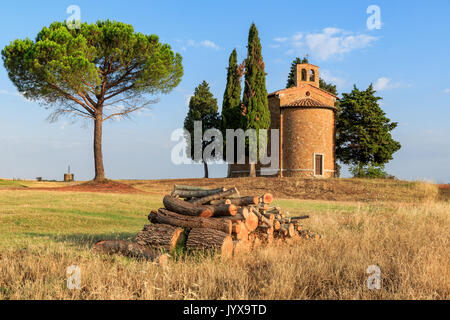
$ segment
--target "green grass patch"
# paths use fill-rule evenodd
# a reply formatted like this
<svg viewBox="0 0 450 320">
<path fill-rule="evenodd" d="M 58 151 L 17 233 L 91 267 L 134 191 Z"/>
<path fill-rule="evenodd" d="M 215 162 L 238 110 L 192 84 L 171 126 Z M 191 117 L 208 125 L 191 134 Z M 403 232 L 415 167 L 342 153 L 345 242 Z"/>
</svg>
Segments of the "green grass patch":
<svg viewBox="0 0 450 320">
<path fill-rule="evenodd" d="M 34 191 L 14 191 L 2 190 L 0 194 L 0 232 L 1 246 L 7 246 L 11 243 L 24 243 L 20 240 L 35 238 L 43 238 L 38 241 L 60 241 L 90 243 L 103 239 L 123 239 L 136 234 L 148 223 L 147 217 L 150 210 L 158 208 L 162 205 L 160 196 L 150 195 L 81 193 Z"/>
</svg>

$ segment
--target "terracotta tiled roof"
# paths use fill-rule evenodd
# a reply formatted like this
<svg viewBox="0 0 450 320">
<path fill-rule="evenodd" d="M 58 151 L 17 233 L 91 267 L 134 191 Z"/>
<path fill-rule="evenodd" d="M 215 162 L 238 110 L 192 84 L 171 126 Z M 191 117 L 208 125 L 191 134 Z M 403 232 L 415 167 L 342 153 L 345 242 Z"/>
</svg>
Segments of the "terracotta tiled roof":
<svg viewBox="0 0 450 320">
<path fill-rule="evenodd" d="M 323 103 L 311 98 L 301 98 L 303 99 L 296 100 L 282 105 L 282 107 L 324 107 Z"/>
</svg>

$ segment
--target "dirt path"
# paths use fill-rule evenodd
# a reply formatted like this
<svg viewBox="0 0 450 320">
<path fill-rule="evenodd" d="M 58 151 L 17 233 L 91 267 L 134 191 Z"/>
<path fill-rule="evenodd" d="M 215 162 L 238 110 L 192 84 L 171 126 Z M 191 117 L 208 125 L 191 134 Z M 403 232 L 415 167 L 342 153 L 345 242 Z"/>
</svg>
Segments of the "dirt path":
<svg viewBox="0 0 450 320">
<path fill-rule="evenodd" d="M 70 186 L 46 188 L 47 187 L 29 188 L 21 188 L 18 190 L 37 190 L 48 191 L 71 192 L 89 192 L 108 193 L 131 194 L 143 194 L 147 192 L 137 189 L 127 184 L 114 181 L 109 181 L 104 183 L 98 183 L 88 182 Z"/>
</svg>

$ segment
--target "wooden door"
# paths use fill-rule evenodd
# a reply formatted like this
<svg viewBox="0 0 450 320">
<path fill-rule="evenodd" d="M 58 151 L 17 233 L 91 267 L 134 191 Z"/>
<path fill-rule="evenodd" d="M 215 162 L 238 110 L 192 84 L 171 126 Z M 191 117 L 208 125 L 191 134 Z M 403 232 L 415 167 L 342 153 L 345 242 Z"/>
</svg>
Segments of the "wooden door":
<svg viewBox="0 0 450 320">
<path fill-rule="evenodd" d="M 320 176 L 324 175 L 323 174 L 323 155 L 315 155 L 315 175 Z"/>
</svg>

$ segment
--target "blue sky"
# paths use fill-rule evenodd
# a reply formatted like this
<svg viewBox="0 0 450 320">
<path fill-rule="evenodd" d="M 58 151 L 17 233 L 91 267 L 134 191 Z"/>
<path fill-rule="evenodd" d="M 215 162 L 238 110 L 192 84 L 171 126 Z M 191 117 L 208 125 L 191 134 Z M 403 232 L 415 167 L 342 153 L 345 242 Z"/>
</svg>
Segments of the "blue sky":
<svg viewBox="0 0 450 320">
<path fill-rule="evenodd" d="M 267 90 L 271 92 L 285 87 L 290 62 L 297 56 L 310 55 L 310 62 L 320 66 L 320 76 L 336 84 L 339 92 L 350 92 L 354 83 L 363 90 L 373 82 L 383 100 L 381 105 L 390 119 L 400 124 L 393 134 L 394 138 L 402 143 L 402 148 L 385 168 L 399 178 L 411 180 L 423 179 L 450 184 L 450 97 L 449 60 L 450 44 L 448 40 L 450 1 L 444 1 L 234 1 L 43 1 L 21 1 L 3 2 L 1 13 L 0 48 L 17 38 L 34 38 L 42 27 L 68 18 L 67 7 L 72 4 L 80 6 L 82 22 L 93 22 L 100 19 L 111 19 L 132 24 L 136 31 L 148 34 L 157 34 L 162 42 L 170 44 L 174 50 L 182 55 L 185 74 L 180 85 L 148 110 L 130 120 L 107 122 L 104 129 L 104 153 L 106 176 L 115 179 L 136 179 L 200 177 L 204 168 L 200 165 L 175 165 L 171 163 L 171 148 L 177 143 L 170 140 L 171 131 L 181 127 L 187 111 L 187 102 L 195 87 L 203 80 L 209 82 L 212 92 L 221 104 L 225 83 L 228 57 L 233 48 L 237 48 L 240 62 L 245 58 L 247 34 L 252 20 L 258 26 L 267 74 Z M 69 164 L 78 179 L 91 179 L 93 174 L 92 127 L 90 123 L 74 122 L 64 119 L 50 125 L 46 120 L 50 112 L 36 103 L 24 100 L 12 85 L 2 65 L 0 72 L 0 177 L 61 179 Z M 368 5 L 378 5 L 381 10 L 382 29 L 368 30 L 366 22 L 369 16 L 366 12 Z M 214 165 L 211 170 L 212 176 L 225 176 L 226 168 L 222 165 Z"/>
</svg>

